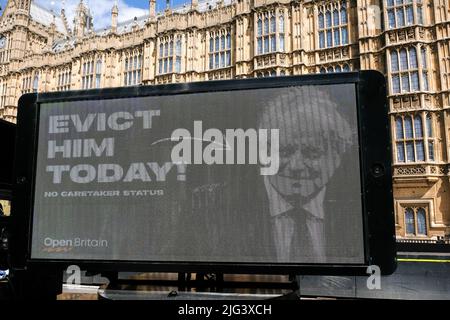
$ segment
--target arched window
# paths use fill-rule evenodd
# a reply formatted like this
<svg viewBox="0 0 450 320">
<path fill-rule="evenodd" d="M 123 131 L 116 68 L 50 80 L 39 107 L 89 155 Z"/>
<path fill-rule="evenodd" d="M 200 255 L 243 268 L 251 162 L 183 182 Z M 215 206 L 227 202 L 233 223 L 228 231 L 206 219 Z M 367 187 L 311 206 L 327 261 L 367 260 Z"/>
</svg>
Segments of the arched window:
<svg viewBox="0 0 450 320">
<path fill-rule="evenodd" d="M 414 130 L 415 142 L 416 160 L 419 161 L 425 161 L 425 153 L 423 140 L 422 119 L 419 115 L 418 115 L 414 117 Z"/>
<path fill-rule="evenodd" d="M 326 26 L 327 28 L 331 28 L 332 26 L 332 19 L 331 12 L 328 10 L 327 9 L 326 16 Z"/>
<path fill-rule="evenodd" d="M 325 27 L 324 19 L 324 15 L 323 13 L 319 13 L 318 17 L 318 21 L 319 29 L 324 29 Z"/>
<path fill-rule="evenodd" d="M 269 38 L 270 40 L 269 36 L 265 36 L 264 39 L 264 53 L 268 53 L 270 49 L 269 42 Z"/>
<path fill-rule="evenodd" d="M 343 70 L 345 71 L 343 72 L 350 72 L 351 70 L 349 65 L 348 64 L 344 64 Z"/>
<path fill-rule="evenodd" d="M 422 0 L 408 0 L 404 1 L 398 0 L 394 1 L 386 0 L 386 9 L 388 20 L 388 28 L 390 29 L 403 27 L 407 25 L 408 26 L 416 24 L 423 24 L 423 5 Z M 414 8 L 416 8 L 416 17 L 414 14 Z"/>
<path fill-rule="evenodd" d="M 428 75 L 426 71 L 423 71 L 422 77 L 423 83 L 423 90 L 427 91 L 430 90 L 430 83 L 428 81 Z M 416 89 L 419 90 L 419 88 Z"/>
<path fill-rule="evenodd" d="M 181 71 L 181 57 L 177 56 L 176 58 L 175 65 L 175 71 L 176 73 L 180 73 Z"/>
<path fill-rule="evenodd" d="M 268 17 L 265 17 L 264 22 L 264 33 L 267 34 L 269 33 L 269 21 Z"/>
<path fill-rule="evenodd" d="M 63 91 L 70 90 L 70 81 L 71 77 L 70 75 L 70 71 L 64 70 L 59 70 L 58 73 L 58 80 L 57 91 Z"/>
<path fill-rule="evenodd" d="M 259 18 L 257 24 L 257 30 L 258 36 L 262 36 L 262 22 L 261 18 Z"/>
<path fill-rule="evenodd" d="M 428 143 L 428 159 L 426 158 L 427 152 L 425 147 L 427 143 L 425 132 L 427 124 L 424 125 L 423 114 L 417 114 L 413 116 L 409 115 L 399 116 L 395 118 L 395 141 L 397 156 L 397 162 L 401 163 L 405 162 L 424 161 L 434 161 L 434 138 L 429 138 Z"/>
<path fill-rule="evenodd" d="M 163 45 L 161 42 L 160 47 L 160 49 L 159 54 L 161 58 L 163 55 Z"/>
<path fill-rule="evenodd" d="M 321 68 L 320 69 L 320 73 L 322 74 L 326 74 L 327 72 L 325 68 L 323 67 Z"/>
<path fill-rule="evenodd" d="M 333 25 L 335 26 L 339 26 L 340 22 L 339 21 L 339 13 L 338 9 L 335 9 L 333 12 Z"/>
<path fill-rule="evenodd" d="M 262 38 L 258 38 L 257 41 L 257 52 L 258 54 L 262 54 L 263 53 Z"/>
<path fill-rule="evenodd" d="M 428 137 L 433 137 L 432 119 L 432 118 L 431 114 L 428 113 L 426 116 L 427 131 Z"/>
<path fill-rule="evenodd" d="M 172 56 L 173 55 L 173 51 L 174 45 L 173 41 L 170 41 L 170 46 L 169 55 Z"/>
<path fill-rule="evenodd" d="M 279 16 L 279 28 L 278 32 L 283 33 L 284 33 L 284 17 L 281 13 Z"/>
<path fill-rule="evenodd" d="M 395 121 L 396 125 L 396 138 L 398 139 L 402 139 L 404 138 L 403 129 L 403 122 L 401 117 L 397 117 Z"/>
<path fill-rule="evenodd" d="M 407 139 L 411 139 L 413 138 L 413 134 L 412 121 L 410 116 L 406 116 L 404 120 L 405 126 L 405 136 Z"/>
<path fill-rule="evenodd" d="M 418 115 L 417 114 L 414 118 L 414 124 L 415 134 L 415 138 L 421 138 L 423 137 L 422 124 L 422 120 L 420 116 Z"/>
<path fill-rule="evenodd" d="M 341 7 L 340 13 L 341 19 L 341 26 L 342 24 L 346 24 L 348 23 L 347 14 L 347 10 L 345 6 L 345 5 L 344 3 Z"/>
<path fill-rule="evenodd" d="M 400 49 L 400 58 L 401 70 L 408 70 L 408 64 L 407 53 L 406 49 L 402 49 L 401 51 Z"/>
<path fill-rule="evenodd" d="M 394 10 L 389 10 L 388 12 L 388 16 L 389 28 L 391 28 L 391 29 L 396 27 L 395 12 Z"/>
<path fill-rule="evenodd" d="M 410 70 L 416 70 L 418 69 L 418 65 L 417 52 L 415 48 L 411 47 L 409 50 L 409 62 Z M 417 71 L 415 71 L 410 73 L 411 79 L 411 89 L 414 91 L 418 91 L 420 86 L 419 81 L 419 75 Z"/>
<path fill-rule="evenodd" d="M 341 29 L 337 28 L 333 30 L 334 38 L 334 42 L 335 44 L 339 44 L 341 43 L 340 34 L 340 30 Z"/>
<path fill-rule="evenodd" d="M 214 56 L 214 68 L 220 68 L 220 55 L 219 53 L 215 53 Z"/>
<path fill-rule="evenodd" d="M 423 47 L 421 48 L 422 66 L 422 77 L 424 90 L 427 91 L 429 90 L 428 71 L 427 56 L 427 51 L 425 47 Z"/>
<path fill-rule="evenodd" d="M 401 27 L 405 26 L 405 14 L 404 10 L 396 10 L 396 13 L 397 27 Z"/>
<path fill-rule="evenodd" d="M 215 39 L 215 51 L 219 51 L 220 49 L 220 41 L 219 36 L 216 36 Z"/>
<path fill-rule="evenodd" d="M 422 24 L 424 23 L 423 18 L 423 9 L 420 1 L 418 0 L 417 9 L 417 22 L 418 24 Z"/>
<path fill-rule="evenodd" d="M 172 36 L 165 36 L 158 39 L 164 48 L 163 54 L 158 57 L 158 68 L 159 74 L 163 74 L 176 72 L 181 63 L 182 45 L 182 40 L 180 36 L 170 35 Z M 143 65 L 142 60 L 143 58 L 141 53 L 133 53 L 133 69 L 128 74 L 128 85 L 134 85 L 142 83 L 142 69 Z M 214 45 L 210 38 L 209 47 Z"/>
<path fill-rule="evenodd" d="M 225 67 L 225 54 L 221 53 L 220 56 L 220 67 L 222 67 L 220 68 Z"/>
<path fill-rule="evenodd" d="M 416 234 L 415 233 L 415 221 L 414 212 L 412 208 L 406 208 L 405 213 L 405 223 L 406 233 L 412 235 Z"/>
<path fill-rule="evenodd" d="M 397 51 L 393 51 L 392 53 L 391 51 L 391 72 L 395 72 L 399 71 L 399 64 L 398 55 Z"/>
<path fill-rule="evenodd" d="M 258 33 L 256 38 L 257 48 L 256 54 L 263 54 L 280 51 L 284 51 L 285 42 L 284 41 L 284 16 L 280 13 L 277 17 L 276 12 L 266 12 L 265 14 L 258 17 Z M 259 21 L 262 21 L 260 27 L 259 25 Z M 259 31 L 261 27 L 261 32 Z"/>
<path fill-rule="evenodd" d="M 96 63 L 96 76 L 95 88 L 99 88 L 101 87 L 101 83 L 102 65 L 102 60 L 98 59 Z"/>
<path fill-rule="evenodd" d="M 39 73 L 38 73 L 34 76 L 33 83 L 33 92 L 37 92 L 38 91 L 39 81 Z"/>
<path fill-rule="evenodd" d="M 214 69 L 227 67 L 231 65 L 231 37 L 229 29 L 222 29 L 224 30 L 215 31 L 210 34 L 210 41 L 215 38 L 215 45 L 213 49 L 209 51 L 209 68 L 210 70 Z M 179 60 L 181 61 L 181 56 Z"/>
<path fill-rule="evenodd" d="M 402 89 L 403 92 L 410 92 L 411 89 L 410 84 L 410 79 L 408 74 L 406 73 L 401 75 Z"/>
<path fill-rule="evenodd" d="M 425 210 L 423 208 L 419 208 L 418 210 L 417 208 L 417 231 L 418 235 L 427 235 L 427 231 L 426 216 Z"/>
<path fill-rule="evenodd" d="M 325 34 L 322 30 L 320 33 L 319 31 L 319 48 L 325 48 Z"/>
<path fill-rule="evenodd" d="M 409 55 L 410 69 L 416 69 L 418 68 L 417 53 L 416 49 L 413 47 L 412 46 L 409 50 Z"/>
<path fill-rule="evenodd" d="M 96 69 L 96 73 L 99 74 L 102 72 L 102 60 L 97 60 Z"/>
<path fill-rule="evenodd" d="M 402 163 L 406 162 L 405 161 L 405 148 L 404 143 L 403 122 L 401 117 L 397 117 L 395 121 L 396 127 L 396 137 L 397 141 L 396 145 L 397 153 L 397 162 Z"/>
<path fill-rule="evenodd" d="M 427 236 L 427 213 L 425 208 L 421 206 L 415 207 L 409 207 L 405 208 L 405 232 L 407 236 Z"/>
<path fill-rule="evenodd" d="M 97 75 L 98 73 L 99 78 L 101 74 L 101 59 L 98 59 L 98 60 L 95 57 L 85 58 L 90 60 L 85 61 L 83 65 L 82 84 L 82 89 L 90 89 L 99 87 L 100 85 L 99 81 L 97 81 Z M 125 66 L 132 63 L 131 60 L 129 63 L 128 59 L 125 59 Z M 100 72 L 98 72 L 98 68 L 100 68 Z M 100 62 L 100 65 L 97 63 Z"/>
<path fill-rule="evenodd" d="M 428 139 L 428 157 L 429 161 L 433 161 L 435 160 L 434 153 L 434 145 L 435 145 L 433 132 L 433 128 L 432 115 L 428 113 L 426 116 L 426 127 Z"/>
<path fill-rule="evenodd" d="M 419 60 L 417 55 L 417 51 L 415 47 L 411 47 L 409 48 L 404 48 L 399 51 L 399 54 L 396 50 L 391 52 L 391 66 L 392 88 L 393 93 L 420 91 L 420 87 L 418 65 Z M 423 88 L 427 87 L 426 83 L 424 80 Z"/>
<path fill-rule="evenodd" d="M 276 20 L 274 14 L 272 14 L 270 20 L 270 32 L 272 33 L 276 32 Z"/>
<path fill-rule="evenodd" d="M 177 38 L 175 46 L 175 71 L 176 73 L 180 73 L 181 71 L 181 59 L 182 53 L 182 42 L 180 38 Z"/>
<path fill-rule="evenodd" d="M 407 25 L 413 25 L 414 23 L 414 15 L 413 6 L 407 6 L 405 9 L 406 13 L 406 17 Z"/>
<path fill-rule="evenodd" d="M 414 142 L 412 141 L 407 141 L 405 142 L 406 150 L 406 161 L 409 162 L 415 162 L 416 160 L 415 154 L 414 151 Z"/>
<path fill-rule="evenodd" d="M 168 72 L 172 72 L 173 68 L 173 59 L 171 56 L 168 60 Z"/>
<path fill-rule="evenodd" d="M 398 75 L 393 75 L 392 78 L 392 87 L 393 93 L 399 93 L 401 92 L 400 85 L 400 76 Z"/>
<path fill-rule="evenodd" d="M 138 84 L 141 82 L 142 66 L 142 60 L 143 58 L 141 53 L 137 52 L 128 52 L 127 54 L 129 55 L 128 62 L 123 74 L 124 78 L 124 86 L 130 86 Z M 163 66 L 164 54 L 162 57 L 158 57 L 159 71 L 165 71 L 161 70 Z M 98 76 L 98 83 L 100 83 L 100 76 Z M 165 53 L 165 49 L 164 51 L 163 53 Z"/>
<path fill-rule="evenodd" d="M 349 43 L 348 34 L 348 32 L 347 27 L 343 27 L 341 30 L 342 34 L 342 44 L 344 44 L 344 45 Z"/>
<path fill-rule="evenodd" d="M 210 44 L 209 48 L 210 52 L 213 52 L 214 50 L 214 40 L 211 36 L 210 40 Z"/>
<path fill-rule="evenodd" d="M 328 67 L 327 72 L 330 73 L 334 73 L 334 71 L 333 67 Z"/>
<path fill-rule="evenodd" d="M 397 161 L 401 163 L 405 162 L 406 161 L 405 156 L 405 148 L 403 144 L 404 143 L 398 143 L 397 146 Z"/>
<path fill-rule="evenodd" d="M 285 51 L 285 41 L 284 34 L 280 34 L 279 39 L 280 52 L 281 50 L 282 52 Z"/>
<path fill-rule="evenodd" d="M 340 66 L 336 66 L 335 71 L 335 72 L 339 73 L 342 72 L 342 68 Z"/>
<path fill-rule="evenodd" d="M 327 47 L 331 47 L 333 46 L 332 37 L 332 30 L 330 29 L 328 30 L 327 31 L 327 35 L 326 33 L 327 41 Z"/>
<path fill-rule="evenodd" d="M 318 17 L 319 35 L 319 48 L 328 48 L 349 44 L 347 11 L 345 1 L 340 1 L 335 9 L 330 9 L 328 5 L 324 4 L 319 9 Z"/>
<path fill-rule="evenodd" d="M 177 39 L 176 46 L 176 53 L 174 53 L 178 56 L 181 56 L 181 48 L 182 44 L 180 39 Z"/>
</svg>

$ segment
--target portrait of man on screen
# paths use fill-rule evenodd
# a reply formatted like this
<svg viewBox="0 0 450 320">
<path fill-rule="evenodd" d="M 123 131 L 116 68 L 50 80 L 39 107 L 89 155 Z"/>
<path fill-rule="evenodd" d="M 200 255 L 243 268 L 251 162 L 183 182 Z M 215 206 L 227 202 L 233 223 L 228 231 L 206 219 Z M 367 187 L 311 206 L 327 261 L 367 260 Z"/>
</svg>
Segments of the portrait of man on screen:
<svg viewBox="0 0 450 320">
<path fill-rule="evenodd" d="M 286 96 L 282 99 L 268 101 L 262 108 L 258 118 L 258 125 L 262 128 L 280 128 L 279 141 L 279 170 L 277 174 L 263 177 L 265 190 L 267 194 L 268 208 L 277 261 L 282 262 L 288 262 L 301 256 L 306 256 L 318 263 L 326 261 L 326 234 L 325 221 L 333 209 L 329 207 L 339 199 L 333 199 L 333 195 L 336 191 L 332 180 L 337 170 L 342 166 L 343 156 L 354 143 L 354 135 L 348 122 L 338 111 L 339 107 L 326 91 L 305 86 L 292 88 Z M 337 206 L 333 210 L 340 210 Z"/>
</svg>

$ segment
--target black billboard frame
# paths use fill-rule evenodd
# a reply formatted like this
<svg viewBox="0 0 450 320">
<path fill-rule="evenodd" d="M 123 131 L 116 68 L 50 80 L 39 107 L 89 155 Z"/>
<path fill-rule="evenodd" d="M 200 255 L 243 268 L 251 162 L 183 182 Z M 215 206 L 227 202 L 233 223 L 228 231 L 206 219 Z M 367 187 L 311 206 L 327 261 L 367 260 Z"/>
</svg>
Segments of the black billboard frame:
<svg viewBox="0 0 450 320">
<path fill-rule="evenodd" d="M 369 265 L 379 265 L 382 274 L 390 274 L 395 271 L 396 265 L 394 214 L 392 189 L 391 148 L 391 138 L 386 91 L 386 80 L 381 73 L 374 71 L 361 71 L 359 72 L 231 80 L 212 81 L 162 85 L 112 88 L 58 92 L 25 94 L 19 99 L 14 178 L 13 210 L 15 225 L 11 243 L 13 265 L 18 268 L 32 267 L 37 268 L 51 265 L 62 269 L 70 265 L 77 265 L 86 270 L 107 271 L 189 272 L 216 273 L 332 275 L 365 275 Z M 352 84 L 356 86 L 360 154 L 364 233 L 365 262 L 361 264 L 330 264 L 234 263 L 139 261 L 71 260 L 31 259 L 31 237 L 37 148 L 40 103 L 71 101 L 113 99 L 148 96 L 155 96 L 223 91 L 229 91 L 311 85 Z"/>
</svg>

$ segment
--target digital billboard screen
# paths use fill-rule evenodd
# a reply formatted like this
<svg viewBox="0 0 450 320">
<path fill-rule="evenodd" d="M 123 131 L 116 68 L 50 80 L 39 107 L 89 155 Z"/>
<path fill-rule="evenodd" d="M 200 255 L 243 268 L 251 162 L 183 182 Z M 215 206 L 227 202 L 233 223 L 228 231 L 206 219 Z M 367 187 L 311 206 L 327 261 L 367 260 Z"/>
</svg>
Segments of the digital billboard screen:
<svg viewBox="0 0 450 320">
<path fill-rule="evenodd" d="M 278 265 L 365 265 L 370 255 L 364 184 L 364 163 L 361 151 L 360 109 L 358 105 L 358 84 L 353 82 L 309 84 L 298 81 L 287 85 L 239 87 L 239 91 L 217 87 L 211 91 L 194 90 L 185 92 L 117 97 L 85 97 L 81 99 L 45 99 L 38 103 L 34 176 L 31 217 L 30 259 L 40 260 L 141 262 Z"/>
</svg>

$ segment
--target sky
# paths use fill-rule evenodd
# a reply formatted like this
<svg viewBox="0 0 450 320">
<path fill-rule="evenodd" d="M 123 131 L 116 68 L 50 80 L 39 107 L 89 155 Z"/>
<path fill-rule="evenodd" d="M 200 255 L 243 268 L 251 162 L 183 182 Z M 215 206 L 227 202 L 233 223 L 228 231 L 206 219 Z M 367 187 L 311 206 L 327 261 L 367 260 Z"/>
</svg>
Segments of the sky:
<svg viewBox="0 0 450 320">
<path fill-rule="evenodd" d="M 114 0 L 83 0 L 89 7 L 94 20 L 94 29 L 101 29 L 110 26 L 111 22 L 111 9 L 114 4 Z M 119 23 L 128 20 L 147 14 L 149 4 L 148 0 L 117 0 L 119 11 Z M 32 0 L 41 6 L 48 9 L 52 9 L 56 12 L 59 12 L 62 6 L 63 0 Z M 69 24 L 72 24 L 75 9 L 80 0 L 65 0 L 65 8 L 66 14 Z M 164 11 L 166 4 L 166 0 L 156 0 L 157 11 Z M 170 0 L 171 6 L 177 6 L 186 3 L 190 3 L 190 0 Z M 0 5 L 2 9 L 6 7 L 7 0 L 0 0 Z"/>
</svg>

